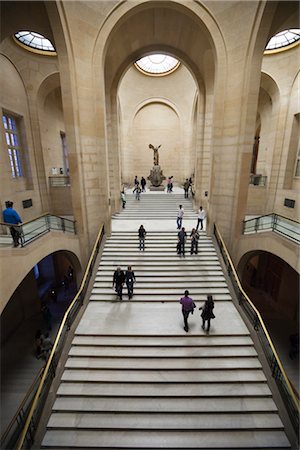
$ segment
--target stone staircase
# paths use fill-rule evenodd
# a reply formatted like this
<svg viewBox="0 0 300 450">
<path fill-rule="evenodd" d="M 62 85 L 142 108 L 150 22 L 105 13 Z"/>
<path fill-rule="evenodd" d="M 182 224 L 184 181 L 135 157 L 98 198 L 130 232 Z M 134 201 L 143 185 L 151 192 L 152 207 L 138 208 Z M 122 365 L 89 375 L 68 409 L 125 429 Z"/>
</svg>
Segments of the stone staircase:
<svg viewBox="0 0 300 450">
<path fill-rule="evenodd" d="M 139 202 L 127 195 L 127 209 L 113 219 L 113 231 L 105 246 L 88 305 L 75 334 L 41 448 L 54 449 L 247 449 L 282 449 L 290 446 L 250 334 L 235 308 L 212 241 L 203 231 L 200 238 L 198 255 L 190 255 L 188 242 L 185 257 L 176 255 L 176 207 L 182 196 L 160 194 L 145 194 Z M 122 302 L 117 299 L 112 287 L 112 274 L 119 264 L 123 269 L 132 264 L 137 280 L 133 298 L 129 301 L 125 288 Z M 214 297 L 216 318 L 212 322 L 209 336 L 202 330 L 199 309 L 209 292 Z M 189 319 L 190 332 L 185 334 L 179 300 L 185 289 L 189 289 L 198 309 Z M 138 251 L 137 226 L 142 222 L 148 231 L 145 251 Z M 187 200 L 185 222 L 188 231 L 195 225 L 196 216 Z"/>
</svg>

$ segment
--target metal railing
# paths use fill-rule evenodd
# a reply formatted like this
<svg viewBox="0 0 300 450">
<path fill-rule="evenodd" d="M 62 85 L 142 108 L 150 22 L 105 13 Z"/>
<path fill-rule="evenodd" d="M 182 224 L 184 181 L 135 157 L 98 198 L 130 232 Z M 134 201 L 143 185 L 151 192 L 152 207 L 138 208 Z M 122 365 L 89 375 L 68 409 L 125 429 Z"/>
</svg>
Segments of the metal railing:
<svg viewBox="0 0 300 450">
<path fill-rule="evenodd" d="M 75 221 L 70 219 L 65 218 L 47 213 L 18 225 L 14 225 L 2 222 L 0 222 L 1 228 L 8 227 L 9 229 L 12 225 L 18 232 L 19 236 L 19 244 L 23 247 L 32 241 L 41 236 L 51 231 L 59 231 L 68 232 L 76 234 L 76 230 Z"/>
<path fill-rule="evenodd" d="M 70 186 L 70 177 L 67 175 L 59 175 L 55 176 L 49 176 L 49 185 L 52 187 L 63 187 Z"/>
<path fill-rule="evenodd" d="M 295 242 L 300 243 L 300 223 L 297 221 L 278 214 L 273 213 L 271 214 L 265 215 L 243 221 L 243 234 L 247 234 L 265 231 L 273 231 L 286 237 L 294 241 Z"/>
<path fill-rule="evenodd" d="M 40 381 L 44 368 L 44 367 L 40 369 L 38 374 L 29 389 L 20 405 L 16 413 L 10 422 L 5 431 L 2 435 L 0 443 L 1 449 L 14 449 L 19 438 L 24 425 L 24 419 L 27 417 Z"/>
<path fill-rule="evenodd" d="M 48 394 L 52 381 L 55 376 L 57 364 L 62 353 L 66 337 L 77 314 L 83 303 L 93 271 L 94 265 L 99 252 L 104 233 L 104 226 L 102 225 L 99 231 L 84 275 L 79 290 L 65 313 L 61 323 L 51 351 L 47 361 L 45 367 L 40 383 L 34 397 L 28 416 L 24 418 L 22 425 L 22 430 L 16 448 L 18 450 L 31 448 L 34 442 L 34 438 L 44 406 L 46 402 Z"/>
<path fill-rule="evenodd" d="M 292 386 L 288 378 L 264 323 L 260 314 L 242 287 L 233 263 L 223 240 L 216 225 L 214 225 L 214 234 L 224 261 L 228 275 L 231 281 L 240 305 L 246 314 L 256 332 L 276 383 L 290 418 L 293 427 L 297 437 L 299 432 L 299 414 L 300 410 L 298 401 Z"/>
<path fill-rule="evenodd" d="M 254 175 L 250 175 L 250 182 L 249 184 L 257 186 L 261 186 L 265 187 L 267 183 L 267 176 L 265 176 L 258 174 L 252 174 Z"/>
</svg>

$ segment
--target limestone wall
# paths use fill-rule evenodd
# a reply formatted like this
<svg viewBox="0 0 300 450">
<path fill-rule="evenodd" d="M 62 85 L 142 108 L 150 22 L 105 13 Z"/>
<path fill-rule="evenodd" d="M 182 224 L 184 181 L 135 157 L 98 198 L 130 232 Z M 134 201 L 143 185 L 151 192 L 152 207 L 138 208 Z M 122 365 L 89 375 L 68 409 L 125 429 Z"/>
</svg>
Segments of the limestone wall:
<svg viewBox="0 0 300 450">
<path fill-rule="evenodd" d="M 196 92 L 196 85 L 188 69 L 182 65 L 171 74 L 161 77 L 153 77 L 145 75 L 133 67 L 128 70 L 122 80 L 119 87 L 121 140 L 120 147 L 122 166 L 122 181 L 126 183 L 132 183 L 135 175 L 142 176 L 148 176 L 153 165 L 153 151 L 147 146 L 151 143 L 156 146 L 161 145 L 159 152 L 159 163 L 166 177 L 173 175 L 175 182 L 182 184 L 184 180 L 193 174 L 195 163 L 195 149 L 192 145 L 194 131 L 193 126 L 193 105 Z"/>
</svg>

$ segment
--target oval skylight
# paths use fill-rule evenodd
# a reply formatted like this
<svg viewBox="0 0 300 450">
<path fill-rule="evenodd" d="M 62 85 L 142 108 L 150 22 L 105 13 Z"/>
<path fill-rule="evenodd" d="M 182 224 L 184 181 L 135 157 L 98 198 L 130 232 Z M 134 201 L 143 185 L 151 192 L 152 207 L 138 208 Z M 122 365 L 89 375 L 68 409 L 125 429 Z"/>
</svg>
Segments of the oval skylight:
<svg viewBox="0 0 300 450">
<path fill-rule="evenodd" d="M 280 32 L 273 36 L 269 41 L 266 47 L 267 51 L 279 49 L 290 46 L 296 42 L 300 39 L 300 29 L 289 29 Z"/>
<path fill-rule="evenodd" d="M 49 40 L 42 35 L 36 32 L 28 31 L 20 31 L 16 33 L 15 33 L 14 37 L 22 44 L 35 50 L 44 52 L 55 53 L 55 49 L 50 40 Z"/>
<path fill-rule="evenodd" d="M 165 54 L 151 54 L 153 55 L 146 56 L 140 59 L 135 62 L 135 66 L 144 73 L 150 75 L 166 75 L 174 71 L 178 67 L 180 63 L 177 59 Z"/>
</svg>

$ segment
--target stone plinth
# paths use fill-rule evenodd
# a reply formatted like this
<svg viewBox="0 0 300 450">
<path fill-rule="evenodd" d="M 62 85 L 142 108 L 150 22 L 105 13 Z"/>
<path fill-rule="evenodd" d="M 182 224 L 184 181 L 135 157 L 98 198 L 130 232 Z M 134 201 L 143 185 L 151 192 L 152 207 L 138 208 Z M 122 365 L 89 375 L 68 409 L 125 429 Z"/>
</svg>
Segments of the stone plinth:
<svg viewBox="0 0 300 450">
<path fill-rule="evenodd" d="M 167 179 L 166 178 L 163 174 L 163 171 L 162 171 L 160 166 L 158 165 L 154 165 L 150 172 L 150 174 L 147 178 L 151 181 L 152 186 L 150 186 L 150 191 L 152 187 L 157 188 L 162 187 L 163 189 L 163 186 L 161 186 L 163 180 Z"/>
</svg>

